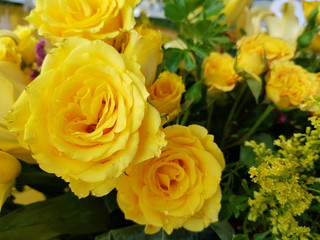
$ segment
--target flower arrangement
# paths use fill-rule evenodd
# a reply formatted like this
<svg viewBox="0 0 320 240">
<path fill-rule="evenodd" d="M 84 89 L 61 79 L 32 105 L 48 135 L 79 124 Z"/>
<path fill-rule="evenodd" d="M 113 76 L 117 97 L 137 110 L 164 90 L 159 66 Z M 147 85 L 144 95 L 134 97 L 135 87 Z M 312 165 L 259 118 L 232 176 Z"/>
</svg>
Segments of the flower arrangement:
<svg viewBox="0 0 320 240">
<path fill-rule="evenodd" d="M 133 11 L 140 1 L 65 0 L 61 1 L 37 0 L 35 7 L 26 18 L 30 25 L 20 26 L 14 31 L 0 29 L 0 240 L 59 239 L 63 240 L 178 239 L 219 239 L 223 240 L 320 239 L 320 180 L 319 176 L 320 132 L 320 111 L 319 2 L 303 2 L 307 22 L 302 26 L 298 25 L 293 2 L 283 3 L 283 17 L 276 17 L 268 8 L 252 7 L 252 1 L 202 0 L 163 0 L 163 9 L 167 19 L 152 19 L 143 15 L 135 20 Z M 25 195 L 29 192 L 32 198 L 27 201 Z"/>
</svg>

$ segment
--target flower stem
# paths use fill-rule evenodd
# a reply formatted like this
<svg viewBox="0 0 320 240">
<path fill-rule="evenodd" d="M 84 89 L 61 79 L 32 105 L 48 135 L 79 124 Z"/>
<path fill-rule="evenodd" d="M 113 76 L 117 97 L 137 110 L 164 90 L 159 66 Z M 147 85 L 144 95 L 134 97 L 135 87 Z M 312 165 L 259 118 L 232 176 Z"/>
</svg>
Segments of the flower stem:
<svg viewBox="0 0 320 240">
<path fill-rule="evenodd" d="M 275 107 L 274 105 L 268 105 L 268 106 L 263 113 L 255 123 L 245 135 L 239 140 L 231 144 L 226 146 L 224 149 L 227 149 L 241 144 L 252 136 L 252 135 L 260 125 L 266 118 Z"/>
<path fill-rule="evenodd" d="M 231 109 L 225 124 L 223 132 L 224 134 L 221 143 L 222 148 L 225 142 L 227 137 L 228 137 L 231 127 L 233 118 L 234 118 L 235 112 L 240 103 L 240 101 L 246 89 L 246 85 L 244 84 L 243 83 L 233 105 Z"/>
<path fill-rule="evenodd" d="M 191 105 L 186 111 L 183 116 L 182 121 L 181 119 L 180 125 L 181 125 L 185 126 L 187 122 L 191 112 Z"/>
</svg>

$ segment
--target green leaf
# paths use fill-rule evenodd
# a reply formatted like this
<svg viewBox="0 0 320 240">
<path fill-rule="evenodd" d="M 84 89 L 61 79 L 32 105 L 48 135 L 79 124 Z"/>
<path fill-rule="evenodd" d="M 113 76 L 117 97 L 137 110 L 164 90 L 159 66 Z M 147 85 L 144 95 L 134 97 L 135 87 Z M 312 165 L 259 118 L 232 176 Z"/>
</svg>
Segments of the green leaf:
<svg viewBox="0 0 320 240">
<path fill-rule="evenodd" d="M 0 218 L 0 240 L 47 240 L 63 234 L 73 234 L 77 235 L 86 234 L 90 234 L 107 230 L 108 219 L 109 215 L 105 208 L 101 199 L 90 197 L 83 199 L 78 199 L 77 197 L 70 193 L 51 199 L 45 201 L 32 204 L 22 207 Z"/>
<path fill-rule="evenodd" d="M 176 72 L 181 61 L 183 60 L 185 53 L 184 53 L 185 51 L 181 49 L 174 48 L 170 48 L 165 50 L 165 57 L 164 68 L 169 71 L 172 72 Z"/>
<path fill-rule="evenodd" d="M 255 234 L 253 235 L 254 239 L 255 240 L 262 240 L 266 239 L 266 238 L 271 232 L 271 230 L 269 230 L 263 233 Z"/>
<path fill-rule="evenodd" d="M 203 83 L 200 81 L 198 81 L 189 88 L 185 94 L 185 99 L 186 101 L 190 101 L 194 104 L 198 103 L 202 99 L 202 95 Z"/>
<path fill-rule="evenodd" d="M 209 18 L 213 16 L 218 15 L 224 7 L 222 1 L 205 0 L 204 5 L 204 12 L 207 18 Z"/>
<path fill-rule="evenodd" d="M 234 233 L 234 229 L 233 228 L 228 222 L 224 221 L 218 222 L 217 222 L 210 224 L 210 226 L 220 238 L 222 240 L 231 240 Z"/>
<path fill-rule="evenodd" d="M 165 240 L 194 240 L 213 239 L 213 234 L 214 234 L 210 228 L 206 228 L 201 232 L 191 232 L 186 230 L 182 228 L 174 230 L 172 234 L 168 235 L 163 233 L 162 230 L 154 234 L 144 234 L 144 226 L 138 225 L 132 225 L 124 228 L 114 229 L 102 234 L 95 237 L 95 240 Z"/>
<path fill-rule="evenodd" d="M 187 13 L 185 7 L 184 1 L 180 0 L 176 0 L 171 3 L 169 3 L 164 5 L 164 11 L 166 18 L 167 18 L 174 22 L 180 22 L 186 19 L 187 17 Z"/>
<path fill-rule="evenodd" d="M 203 59 L 207 57 L 208 56 L 209 56 L 211 49 L 209 48 L 207 48 L 203 46 L 196 46 L 196 45 L 189 48 L 199 57 Z"/>
<path fill-rule="evenodd" d="M 246 81 L 250 90 L 253 95 L 255 99 L 256 103 L 258 103 L 262 88 L 262 81 L 260 80 L 257 81 L 256 79 L 253 79 L 249 78 L 251 79 L 246 79 Z"/>
<path fill-rule="evenodd" d="M 247 235 L 243 234 L 236 234 L 238 235 L 234 235 L 232 239 L 233 240 L 249 240 L 249 237 Z"/>
<path fill-rule="evenodd" d="M 218 36 L 216 37 L 212 37 L 211 36 L 210 41 L 217 43 L 225 44 L 230 42 L 229 38 L 225 36 Z"/>
<path fill-rule="evenodd" d="M 195 69 L 196 68 L 196 64 L 195 60 L 190 52 L 186 51 L 185 52 L 184 57 L 184 61 L 185 67 L 187 71 L 191 71 Z"/>
<path fill-rule="evenodd" d="M 310 45 L 315 34 L 311 31 L 307 31 L 305 32 L 301 35 L 298 38 L 297 43 L 298 41 L 298 46 L 301 48 L 306 48 Z"/>
</svg>

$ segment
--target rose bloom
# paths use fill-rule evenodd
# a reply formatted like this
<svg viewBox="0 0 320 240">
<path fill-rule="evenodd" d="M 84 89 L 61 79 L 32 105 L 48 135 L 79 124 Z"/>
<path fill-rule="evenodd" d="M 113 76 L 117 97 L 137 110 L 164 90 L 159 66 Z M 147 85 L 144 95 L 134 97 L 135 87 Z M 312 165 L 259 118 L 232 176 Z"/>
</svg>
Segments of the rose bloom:
<svg viewBox="0 0 320 240">
<path fill-rule="evenodd" d="M 320 2 L 318 1 L 310 1 L 302 0 L 302 2 L 303 12 L 306 19 L 307 19 L 314 8 L 318 8 L 319 11 L 320 9 Z M 320 15 L 318 14 L 316 18 L 316 21 L 319 25 L 320 23 Z"/>
<path fill-rule="evenodd" d="M 139 224 L 146 225 L 145 232 L 151 234 L 160 230 L 161 228 L 169 234 L 175 229 L 182 227 L 191 231 L 201 231 L 211 223 L 217 221 L 220 208 L 221 192 L 219 185 L 222 171 L 225 165 L 224 157 L 221 151 L 215 143 L 213 135 L 208 135 L 207 131 L 204 127 L 197 125 L 191 125 L 187 127 L 179 125 L 172 125 L 164 129 L 168 144 L 163 149 L 160 157 L 151 159 L 127 169 L 120 179 L 117 189 L 118 190 L 117 201 L 126 218 L 134 221 Z"/>
<path fill-rule="evenodd" d="M 126 55 L 134 57 L 141 66 L 141 70 L 146 80 L 146 86 L 149 87 L 155 79 L 156 74 L 158 65 L 162 62 L 163 57 L 162 46 L 162 36 L 161 31 L 143 27 L 144 26 L 139 26 L 134 30 L 130 31 L 127 35 L 127 39 L 124 41 L 121 52 Z"/>
<path fill-rule="evenodd" d="M 0 61 L 5 61 L 10 62 L 18 66 L 20 66 L 21 60 L 21 55 L 18 50 L 17 42 L 14 40 L 18 40 L 18 37 L 15 35 L 13 35 L 15 38 L 7 36 L 0 36 Z"/>
<path fill-rule="evenodd" d="M 36 61 L 35 49 L 37 42 L 37 40 L 34 34 L 35 33 L 35 29 L 34 27 L 30 25 L 24 26 L 19 25 L 14 31 L 15 34 L 19 37 L 20 41 L 18 45 L 18 50 L 21 54 L 23 62 L 27 65 L 31 65 L 32 63 Z"/>
<path fill-rule="evenodd" d="M 233 57 L 226 53 L 211 52 L 210 56 L 205 58 L 202 66 L 203 70 L 203 74 L 205 81 L 205 85 L 207 85 L 209 93 L 223 92 L 227 92 L 233 90 L 240 78 L 234 70 L 234 66 L 235 60 Z"/>
<path fill-rule="evenodd" d="M 77 0 L 62 0 L 58 1 L 36 0 L 36 5 L 35 9 L 31 11 L 30 15 L 26 18 L 29 22 L 37 27 L 40 35 L 44 35 L 45 37 L 55 41 L 70 37 L 83 37 L 91 40 L 96 39 L 102 39 L 109 40 L 114 38 L 122 31 L 126 31 L 131 30 L 134 26 L 135 22 L 133 14 L 133 9 L 139 2 L 139 0 L 126 0 L 128 1 L 118 0 L 109 1 L 101 0 L 85 0 L 81 1 Z"/>
<path fill-rule="evenodd" d="M 9 153 L 20 159 L 24 160 L 28 162 L 33 162 L 29 152 L 20 145 L 15 135 L 8 131 L 7 125 L 6 116 L 17 99 L 26 86 L 24 76 L 22 72 L 14 63 L 8 62 L 0 61 L 0 117 L 0 149 Z"/>
<path fill-rule="evenodd" d="M 237 57 L 237 62 L 236 67 L 237 71 L 242 70 L 252 74 L 259 75 L 266 71 L 272 62 L 276 60 L 287 60 L 291 59 L 294 55 L 295 47 L 291 45 L 283 40 L 279 38 L 271 37 L 265 34 L 254 34 L 256 35 L 246 36 L 242 37 L 241 39 L 237 41 L 237 46 L 238 50 Z"/>
<path fill-rule="evenodd" d="M 0 212 L 2 207 L 2 206 L 10 194 L 12 189 L 15 184 L 15 178 L 20 174 L 21 170 L 21 166 L 19 161 L 14 157 L 6 152 L 0 151 Z"/>
<path fill-rule="evenodd" d="M 308 72 L 302 67 L 297 65 L 290 61 L 277 61 L 272 64 L 270 70 L 266 76 L 266 92 L 269 99 L 279 108 L 298 107 L 298 105 L 305 103 L 307 97 L 312 97 L 312 95 L 316 94 L 319 88 L 316 75 Z"/>
<path fill-rule="evenodd" d="M 158 129 L 161 123 L 159 114 L 147 101 L 148 93 L 144 84 L 144 78 L 137 63 L 131 59 L 118 53 L 113 47 L 100 40 L 91 41 L 81 38 L 70 38 L 51 51 L 44 60 L 41 73 L 36 79 L 32 81 L 15 104 L 11 113 L 8 117 L 10 130 L 16 134 L 21 144 L 31 151 L 39 166 L 46 172 L 53 173 L 67 181 L 72 191 L 79 197 L 85 197 L 90 193 L 97 196 L 101 196 L 108 193 L 114 188 L 121 173 L 131 164 L 135 164 L 160 154 L 160 149 L 165 145 L 164 134 Z"/>
<path fill-rule="evenodd" d="M 160 113 L 163 117 L 163 123 L 168 122 L 172 120 L 181 112 L 180 103 L 182 95 L 185 91 L 185 86 L 183 82 L 182 77 L 176 74 L 165 71 L 160 74 L 155 82 L 147 89 L 150 94 L 149 98 L 152 104 Z"/>
</svg>

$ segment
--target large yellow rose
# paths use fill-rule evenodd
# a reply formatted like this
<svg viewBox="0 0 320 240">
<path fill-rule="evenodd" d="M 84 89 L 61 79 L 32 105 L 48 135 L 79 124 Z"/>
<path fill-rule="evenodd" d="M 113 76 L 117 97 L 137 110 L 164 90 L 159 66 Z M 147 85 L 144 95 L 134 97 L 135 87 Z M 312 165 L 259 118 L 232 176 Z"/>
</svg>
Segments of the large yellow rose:
<svg viewBox="0 0 320 240">
<path fill-rule="evenodd" d="M 0 152 L 0 212 L 2 207 L 2 206 L 5 201 L 10 194 L 13 186 L 14 186 L 15 182 L 15 178 L 19 175 L 21 170 L 21 166 L 18 160 L 11 155 L 5 152 L 1 151 Z"/>
<path fill-rule="evenodd" d="M 277 61 L 272 64 L 271 68 L 266 77 L 266 92 L 268 97 L 272 100 L 274 104 L 280 108 L 296 107 L 300 104 L 306 103 L 306 97 L 311 97 L 319 91 L 319 86 L 316 74 L 309 73 L 302 67 L 297 65 L 290 61 Z"/>
<path fill-rule="evenodd" d="M 158 65 L 162 62 L 163 57 L 162 46 L 162 35 L 160 31 L 148 28 L 142 27 L 144 26 L 140 26 L 133 30 L 129 33 L 125 43 L 123 45 L 121 52 L 126 55 L 134 57 L 141 66 L 141 70 L 146 80 L 146 86 L 149 87 L 155 79 L 156 74 Z"/>
<path fill-rule="evenodd" d="M 175 229 L 183 227 L 191 231 L 201 231 L 211 223 L 217 221 L 220 208 L 221 193 L 219 184 L 222 171 L 225 165 L 223 154 L 216 144 L 213 141 L 213 136 L 208 134 L 206 129 L 197 125 L 191 125 L 187 127 L 179 125 L 175 125 L 164 128 L 168 144 L 163 149 L 160 157 L 151 159 L 127 169 L 120 179 L 117 189 L 118 193 L 117 199 L 118 203 L 126 218 L 146 226 L 145 233 L 153 233 L 159 231 L 161 228 L 169 234 Z"/>
<path fill-rule="evenodd" d="M 10 132 L 7 128 L 7 122 L 4 116 L 6 116 L 17 99 L 26 86 L 23 73 L 16 65 L 10 62 L 6 62 L 0 61 L 0 124 L 0 149 L 9 153 L 20 159 L 24 160 L 28 162 L 33 162 L 31 157 L 29 153 L 26 149 L 22 148 L 18 142 L 16 136 Z"/>
<path fill-rule="evenodd" d="M 237 49 L 238 47 L 236 70 L 238 71 L 243 70 L 247 72 L 252 74 L 259 75 L 266 71 L 272 62 L 276 60 L 287 60 L 291 59 L 294 55 L 295 51 L 295 47 L 291 45 L 283 40 L 279 38 L 271 37 L 265 34 L 254 34 L 256 35 L 246 36 L 242 37 L 241 39 L 237 41 Z"/>
<path fill-rule="evenodd" d="M 163 117 L 163 123 L 173 120 L 181 111 L 180 104 L 181 99 L 182 95 L 185 90 L 185 86 L 183 82 L 182 77 L 176 74 L 165 71 L 160 74 L 157 80 L 147 89 L 150 94 L 149 98 L 152 104 L 160 113 Z"/>
<path fill-rule="evenodd" d="M 31 11 L 30 15 L 26 18 L 29 22 L 37 27 L 39 34 L 55 41 L 70 37 L 81 37 L 89 39 L 102 39 L 109 40 L 114 38 L 122 31 L 127 31 L 132 29 L 135 23 L 133 13 L 133 8 L 138 4 L 139 0 L 112 0 L 108 1 L 102 0 L 61 0 L 57 1 L 37 0 L 35 9 Z"/>
<path fill-rule="evenodd" d="M 203 70 L 203 75 L 205 80 L 205 84 L 208 86 L 208 90 L 210 93 L 223 92 L 227 92 L 233 90 L 240 78 L 234 70 L 234 66 L 235 60 L 233 57 L 226 53 L 213 52 L 206 58 L 205 58 L 202 66 Z"/>
<path fill-rule="evenodd" d="M 97 196 L 105 195 L 115 187 L 117 179 L 128 166 L 150 158 L 160 154 L 160 149 L 165 143 L 163 132 L 159 131 L 160 119 L 159 113 L 147 102 L 148 93 L 144 84 L 144 78 L 137 63 L 125 56 L 120 54 L 111 46 L 100 40 L 91 41 L 81 38 L 70 38 L 49 53 L 44 61 L 41 73 L 36 79 L 32 81 L 15 104 L 12 112 L 9 116 L 10 123 L 9 127 L 12 132 L 16 133 L 20 142 L 24 147 L 29 148 L 41 168 L 45 171 L 55 174 L 70 183 L 71 190 L 80 197 L 84 197 L 91 193 Z"/>
</svg>

